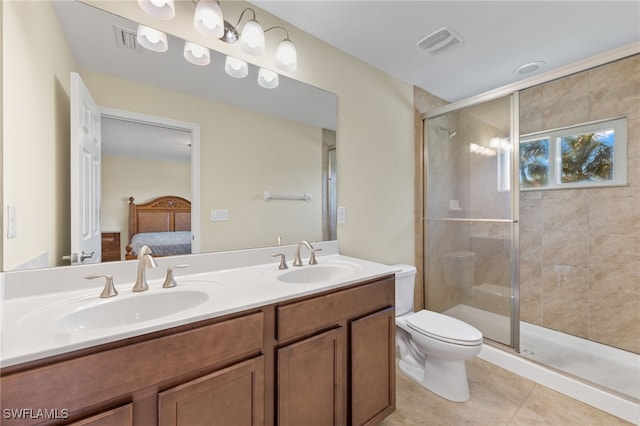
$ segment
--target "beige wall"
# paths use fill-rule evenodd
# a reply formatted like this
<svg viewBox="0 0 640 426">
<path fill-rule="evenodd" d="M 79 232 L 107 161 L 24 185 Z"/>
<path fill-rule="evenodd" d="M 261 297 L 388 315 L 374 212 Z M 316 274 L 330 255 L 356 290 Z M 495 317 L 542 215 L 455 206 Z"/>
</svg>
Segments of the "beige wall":
<svg viewBox="0 0 640 426">
<path fill-rule="evenodd" d="M 3 114 L 3 141 L 4 159 L 3 182 L 3 212 L 7 205 L 15 206 L 17 213 L 17 238 L 7 239 L 5 218 L 2 235 L 4 249 L 3 270 L 10 270 L 44 252 L 48 253 L 49 265 L 62 265 L 61 256 L 70 252 L 69 203 L 68 191 L 62 194 L 60 188 L 69 188 L 68 168 L 69 106 L 69 72 L 76 68 L 51 7 L 43 7 L 41 2 L 3 2 L 2 30 L 3 34 L 3 98 L 5 102 Z M 66 241 L 61 246 L 55 241 Z"/>
<path fill-rule="evenodd" d="M 103 232 L 120 232 L 121 252 L 124 256 L 128 235 L 129 197 L 133 196 L 138 204 L 147 202 L 160 196 L 173 195 L 191 199 L 191 168 L 189 162 L 177 162 L 148 160 L 137 158 L 102 155 L 101 163 L 101 201 L 101 227 Z"/>
<path fill-rule="evenodd" d="M 299 57 L 299 70 L 289 76 L 337 94 L 338 100 L 338 205 L 347 207 L 347 223 L 338 227 L 338 236 L 342 253 L 385 263 L 414 263 L 414 239 L 413 192 L 414 184 L 413 91 L 412 87 L 326 44 L 258 9 L 262 26 L 284 25 L 288 29 L 291 39 L 296 45 Z M 90 1 L 94 5 L 134 20 L 152 25 L 186 39 L 201 43 L 224 53 L 229 53 L 259 65 L 274 68 L 271 60 L 275 42 L 267 37 L 267 55 L 261 59 L 247 57 L 235 46 L 202 37 L 192 27 L 193 6 L 188 2 L 177 2 L 176 19 L 164 23 L 143 13 L 135 1 L 123 2 Z M 223 2 L 223 10 L 231 16 L 238 16 L 246 2 Z"/>
<path fill-rule="evenodd" d="M 554 128 L 623 115 L 628 119 L 628 187 L 521 192 L 520 211 L 521 316 L 522 320 L 632 351 L 640 354 L 640 55 L 635 56 L 523 91 L 521 95 L 520 127 L 522 133 Z M 565 265 L 572 267 L 566 275 L 556 272 L 555 265 Z"/>
</svg>

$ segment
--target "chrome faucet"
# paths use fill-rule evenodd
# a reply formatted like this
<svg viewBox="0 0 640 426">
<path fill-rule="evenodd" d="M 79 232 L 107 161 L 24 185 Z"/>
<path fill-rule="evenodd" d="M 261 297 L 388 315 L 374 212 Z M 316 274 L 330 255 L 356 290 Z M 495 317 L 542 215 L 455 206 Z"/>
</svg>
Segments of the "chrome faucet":
<svg viewBox="0 0 640 426">
<path fill-rule="evenodd" d="M 148 246 L 144 245 L 140 249 L 138 256 L 138 263 L 137 276 L 135 284 L 131 291 L 139 292 L 148 290 L 148 286 L 146 278 L 146 268 L 148 267 L 152 268 L 157 266 L 155 259 L 151 255 L 152 251 Z"/>
<path fill-rule="evenodd" d="M 302 266 L 301 256 L 300 255 L 300 251 L 303 245 L 309 249 L 310 253 L 310 257 L 309 264 L 312 265 L 316 265 L 317 261 L 315 257 L 315 252 L 323 250 L 321 249 L 314 249 L 312 245 L 308 241 L 303 240 L 297 245 L 296 252 L 293 264 L 293 266 Z"/>
<path fill-rule="evenodd" d="M 286 259 L 285 254 L 281 253 L 276 253 L 278 254 L 273 254 L 272 257 L 280 257 L 280 261 L 278 269 L 280 270 L 284 270 L 288 269 L 288 267 L 286 263 Z"/>
<path fill-rule="evenodd" d="M 174 269 L 179 268 L 185 268 L 189 266 L 188 264 L 179 264 L 181 265 L 177 265 L 167 268 L 167 273 L 162 287 L 165 288 L 170 288 L 175 287 L 177 286 L 177 282 L 175 281 L 174 272 L 173 274 Z"/>
<path fill-rule="evenodd" d="M 113 280 L 113 276 L 109 274 L 99 274 L 95 275 L 90 275 L 83 277 L 86 279 L 94 279 L 104 277 L 105 279 L 105 285 L 102 292 L 100 296 L 102 298 L 108 298 L 116 296 L 118 293 L 114 285 Z"/>
</svg>

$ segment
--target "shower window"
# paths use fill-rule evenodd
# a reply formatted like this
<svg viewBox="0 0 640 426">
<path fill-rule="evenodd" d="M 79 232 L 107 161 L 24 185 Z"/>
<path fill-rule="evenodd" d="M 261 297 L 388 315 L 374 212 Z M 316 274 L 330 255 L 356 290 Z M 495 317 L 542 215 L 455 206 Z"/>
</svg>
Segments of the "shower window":
<svg viewBox="0 0 640 426">
<path fill-rule="evenodd" d="M 602 121 L 522 136 L 520 143 L 520 190 L 570 188 L 583 187 L 625 185 L 627 180 L 626 147 L 626 118 Z"/>
<path fill-rule="evenodd" d="M 520 144 L 520 185 L 521 189 L 546 187 L 549 183 L 549 138 L 537 138 L 532 140 L 523 140 Z"/>
</svg>

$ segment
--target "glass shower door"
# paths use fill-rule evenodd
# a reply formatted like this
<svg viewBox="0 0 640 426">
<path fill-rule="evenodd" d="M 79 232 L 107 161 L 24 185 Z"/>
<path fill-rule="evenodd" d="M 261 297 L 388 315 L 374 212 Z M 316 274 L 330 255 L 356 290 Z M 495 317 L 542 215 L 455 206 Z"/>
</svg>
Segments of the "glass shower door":
<svg viewBox="0 0 640 426">
<path fill-rule="evenodd" d="M 515 94 L 505 97 L 451 111 L 427 119 L 425 123 L 426 168 L 426 197 L 425 256 L 427 309 L 456 317 L 480 329 L 485 337 L 507 345 L 517 347 L 517 327 L 512 326 L 518 317 L 517 252 L 517 199 L 514 195 L 514 186 L 512 168 L 515 159 L 513 149 Z"/>
</svg>

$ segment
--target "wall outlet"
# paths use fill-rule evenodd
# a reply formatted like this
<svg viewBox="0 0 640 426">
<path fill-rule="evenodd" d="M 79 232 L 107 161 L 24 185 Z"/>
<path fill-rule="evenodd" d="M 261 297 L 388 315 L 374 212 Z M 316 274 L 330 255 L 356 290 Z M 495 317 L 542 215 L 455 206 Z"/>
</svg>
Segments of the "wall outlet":
<svg viewBox="0 0 640 426">
<path fill-rule="evenodd" d="M 211 212 L 210 219 L 215 222 L 218 221 L 228 221 L 228 210 L 226 209 L 212 209 Z"/>
<path fill-rule="evenodd" d="M 342 206 L 343 207 L 338 206 L 340 207 L 337 207 L 337 224 L 345 224 L 346 222 L 346 207 Z"/>
</svg>

